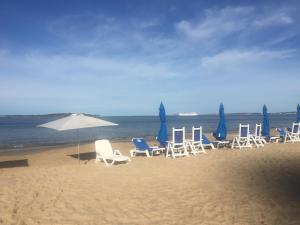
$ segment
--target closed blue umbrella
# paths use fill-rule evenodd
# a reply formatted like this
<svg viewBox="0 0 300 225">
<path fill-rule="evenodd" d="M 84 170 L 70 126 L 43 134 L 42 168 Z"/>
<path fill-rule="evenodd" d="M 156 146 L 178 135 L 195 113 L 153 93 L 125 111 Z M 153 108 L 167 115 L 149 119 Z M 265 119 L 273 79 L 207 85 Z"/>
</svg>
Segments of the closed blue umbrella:
<svg viewBox="0 0 300 225">
<path fill-rule="evenodd" d="M 270 137 L 270 132 L 269 117 L 267 110 L 267 108 L 265 104 L 263 107 L 263 113 L 262 128 L 262 136 L 264 136 L 268 138 Z"/>
<path fill-rule="evenodd" d="M 159 142 L 161 146 L 165 147 L 167 145 L 168 137 L 167 131 L 166 116 L 164 105 L 161 102 L 159 109 L 160 126 L 160 128 L 157 139 Z"/>
<path fill-rule="evenodd" d="M 213 135 L 216 139 L 220 141 L 225 140 L 226 140 L 227 135 L 227 131 L 226 122 L 225 116 L 223 103 L 221 103 L 219 109 L 219 121 L 217 129 L 213 134 Z"/>
<path fill-rule="evenodd" d="M 300 121 L 300 106 L 298 103 L 297 108 L 297 121 L 295 122 L 299 123 Z"/>
</svg>

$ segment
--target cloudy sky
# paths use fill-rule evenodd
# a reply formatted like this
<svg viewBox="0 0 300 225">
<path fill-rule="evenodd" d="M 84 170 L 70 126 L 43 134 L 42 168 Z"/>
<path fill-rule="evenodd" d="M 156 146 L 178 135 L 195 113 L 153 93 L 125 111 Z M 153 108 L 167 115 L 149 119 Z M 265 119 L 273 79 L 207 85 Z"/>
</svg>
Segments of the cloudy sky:
<svg viewBox="0 0 300 225">
<path fill-rule="evenodd" d="M 126 0 L 90 1 L 22 1 L 0 0 L 0 114 L 35 114 L 65 112 L 82 112 L 106 115 L 157 115 L 159 105 L 162 100 L 168 113 L 185 112 L 216 113 L 220 102 L 224 103 L 226 112 L 261 112 L 262 105 L 267 104 L 270 112 L 287 111 L 295 111 L 296 106 L 300 101 L 300 13 L 300 1 L 226 1 Z"/>
</svg>

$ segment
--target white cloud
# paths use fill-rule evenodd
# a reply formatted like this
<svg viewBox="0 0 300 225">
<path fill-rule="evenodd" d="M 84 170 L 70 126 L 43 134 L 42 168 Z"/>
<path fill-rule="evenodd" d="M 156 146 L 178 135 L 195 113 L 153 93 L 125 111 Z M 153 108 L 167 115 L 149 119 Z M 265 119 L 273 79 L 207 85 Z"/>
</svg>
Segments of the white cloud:
<svg viewBox="0 0 300 225">
<path fill-rule="evenodd" d="M 175 26 L 179 34 L 184 34 L 188 38 L 192 40 L 204 41 L 220 40 L 230 35 L 235 35 L 239 36 L 244 33 L 249 34 L 258 33 L 257 28 L 265 28 L 275 26 L 289 25 L 293 23 L 294 20 L 287 9 L 275 8 L 266 8 L 260 9 L 252 7 L 227 7 L 219 9 L 212 9 L 206 10 L 204 16 L 199 19 L 195 20 L 183 20 L 179 22 Z"/>
<path fill-rule="evenodd" d="M 275 13 L 268 16 L 263 17 L 258 19 L 253 22 L 254 25 L 260 27 L 274 26 L 279 25 L 288 25 L 293 23 L 294 22 L 293 18 L 286 14 L 287 13 L 282 12 L 280 13 Z"/>
<path fill-rule="evenodd" d="M 141 20 L 134 19 L 122 20 L 115 18 L 109 17 L 99 14 L 84 13 L 76 15 L 65 16 L 54 21 L 49 24 L 49 32 L 64 40 L 67 46 L 67 49 L 75 49 L 79 52 L 84 53 L 100 54 L 104 55 L 111 54 L 128 55 L 128 52 L 134 52 L 136 56 L 145 53 L 144 51 L 150 51 L 147 53 L 153 53 L 153 50 L 160 48 L 160 49 L 164 48 L 165 49 L 169 47 L 168 41 L 161 32 L 156 31 L 156 28 L 161 26 L 159 19 Z"/>
<path fill-rule="evenodd" d="M 252 51 L 246 50 L 227 50 L 212 56 L 204 57 L 201 60 L 201 67 L 208 69 L 222 69 L 242 67 L 245 65 L 258 64 L 269 61 L 276 60 L 282 60 L 292 58 L 295 56 L 296 52 L 295 50 L 284 50 L 280 51 L 270 50 L 250 50 Z"/>
<path fill-rule="evenodd" d="M 1 63 L 0 76 L 5 73 L 11 73 L 11 76 L 27 76 L 41 78 L 45 77 L 48 78 L 53 78 L 73 80 L 80 80 L 81 78 L 88 79 L 101 79 L 109 77 L 113 77 L 116 79 L 122 77 L 137 79 L 144 78 L 171 77 L 177 74 L 167 64 L 161 63 L 154 63 L 146 62 L 143 60 L 137 60 L 111 57 L 91 56 L 82 56 L 66 54 L 50 55 L 32 53 L 22 56 L 12 56 L 12 55 L 1 58 Z"/>
<path fill-rule="evenodd" d="M 158 18 L 147 20 L 139 20 L 130 18 L 124 21 L 117 18 L 109 17 L 99 14 L 86 13 L 61 17 L 50 23 L 49 30 L 52 34 L 56 35 L 64 40 L 63 51 L 72 54 L 81 54 L 99 56 L 104 58 L 112 56 L 121 59 L 125 58 L 133 61 L 143 59 L 149 63 L 162 62 L 172 64 L 177 63 L 177 59 L 184 58 L 190 60 L 194 57 L 202 57 L 215 51 L 225 50 L 233 45 L 237 48 L 270 47 L 297 35 L 297 31 L 272 32 L 272 36 L 266 35 L 264 28 L 276 25 L 287 25 L 295 22 L 287 9 L 275 8 L 259 9 L 256 7 L 239 6 L 233 7 L 228 6 L 223 8 L 213 8 L 204 10 L 199 13 L 198 19 L 182 20 L 174 25 L 174 35 L 170 35 L 170 33 L 164 29 L 164 21 Z"/>
<path fill-rule="evenodd" d="M 222 37 L 233 33 L 241 30 L 245 28 L 249 22 L 246 17 L 254 10 L 249 7 L 227 7 L 219 10 L 206 10 L 204 18 L 199 21 L 193 23 L 185 20 L 179 22 L 176 27 L 179 32 L 184 34 L 188 37 L 194 39 L 202 40 L 206 39 L 213 38 L 213 39 Z"/>
</svg>

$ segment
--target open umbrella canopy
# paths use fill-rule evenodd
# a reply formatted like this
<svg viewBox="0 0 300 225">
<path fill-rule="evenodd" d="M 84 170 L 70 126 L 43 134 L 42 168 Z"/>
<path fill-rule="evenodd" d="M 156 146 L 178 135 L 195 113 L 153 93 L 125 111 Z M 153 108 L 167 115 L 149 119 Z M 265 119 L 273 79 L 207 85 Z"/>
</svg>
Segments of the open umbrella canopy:
<svg viewBox="0 0 300 225">
<path fill-rule="evenodd" d="M 114 123 L 100 119 L 84 115 L 85 114 L 72 114 L 68 116 L 54 121 L 39 125 L 38 127 L 41 127 L 54 129 L 60 131 L 76 129 L 87 128 L 105 126 L 114 126 L 119 125 Z"/>
<path fill-rule="evenodd" d="M 217 129 L 213 134 L 213 135 L 216 139 L 220 141 L 225 140 L 226 140 L 227 135 L 226 118 L 225 120 L 224 106 L 222 102 L 219 107 L 219 121 Z"/>
<path fill-rule="evenodd" d="M 295 122 L 299 123 L 300 121 L 300 106 L 298 103 L 297 108 L 297 121 Z"/>
<path fill-rule="evenodd" d="M 261 132 L 263 136 L 268 137 L 266 138 L 270 137 L 270 132 L 269 117 L 267 110 L 267 108 L 265 104 L 263 107 L 263 113 L 262 128 L 262 132 Z"/>
<path fill-rule="evenodd" d="M 60 131 L 70 130 L 74 129 L 89 128 L 93 127 L 110 126 L 114 126 L 119 125 L 114 123 L 100 119 L 84 115 L 85 114 L 72 114 L 68 116 L 54 121 L 39 125 L 38 127 L 41 127 L 48 128 Z M 80 162 L 79 143 L 78 144 L 78 162 Z M 78 136 L 78 131 L 77 134 Z"/>
<path fill-rule="evenodd" d="M 160 126 L 160 128 L 157 139 L 159 142 L 161 146 L 165 147 L 167 144 L 168 138 L 167 129 L 166 118 L 166 114 L 165 109 L 163 104 L 161 102 L 159 109 Z"/>
</svg>

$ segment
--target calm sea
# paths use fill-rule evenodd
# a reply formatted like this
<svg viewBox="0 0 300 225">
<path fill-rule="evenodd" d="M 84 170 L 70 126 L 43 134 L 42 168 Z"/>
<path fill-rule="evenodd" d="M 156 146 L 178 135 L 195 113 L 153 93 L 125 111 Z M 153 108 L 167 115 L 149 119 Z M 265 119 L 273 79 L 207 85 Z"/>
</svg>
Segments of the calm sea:
<svg viewBox="0 0 300 225">
<path fill-rule="evenodd" d="M 133 137 L 145 137 L 152 138 L 156 136 L 160 125 L 158 116 L 121 116 L 101 117 L 101 118 L 118 124 L 120 126 L 91 128 L 85 129 L 80 129 L 77 137 L 77 132 L 73 130 L 61 132 L 45 128 L 38 128 L 37 125 L 61 118 L 67 115 L 44 115 L 40 116 L 0 116 L 0 149 L 22 149 L 27 147 L 50 146 L 77 143 L 78 141 L 82 143 L 104 138 L 109 139 L 130 139 Z M 185 126 L 187 133 L 191 133 L 191 127 L 202 125 L 204 132 L 211 132 L 216 129 L 218 122 L 218 115 L 200 115 L 198 116 L 167 116 L 168 133 L 170 134 L 172 127 L 180 127 Z M 239 123 L 249 123 L 252 130 L 256 123 L 260 123 L 262 118 L 261 114 L 227 114 L 226 119 L 229 132 L 237 132 Z M 290 127 L 296 116 L 294 113 L 285 113 L 281 114 L 270 114 L 270 122 L 271 128 L 282 127 Z"/>
</svg>

